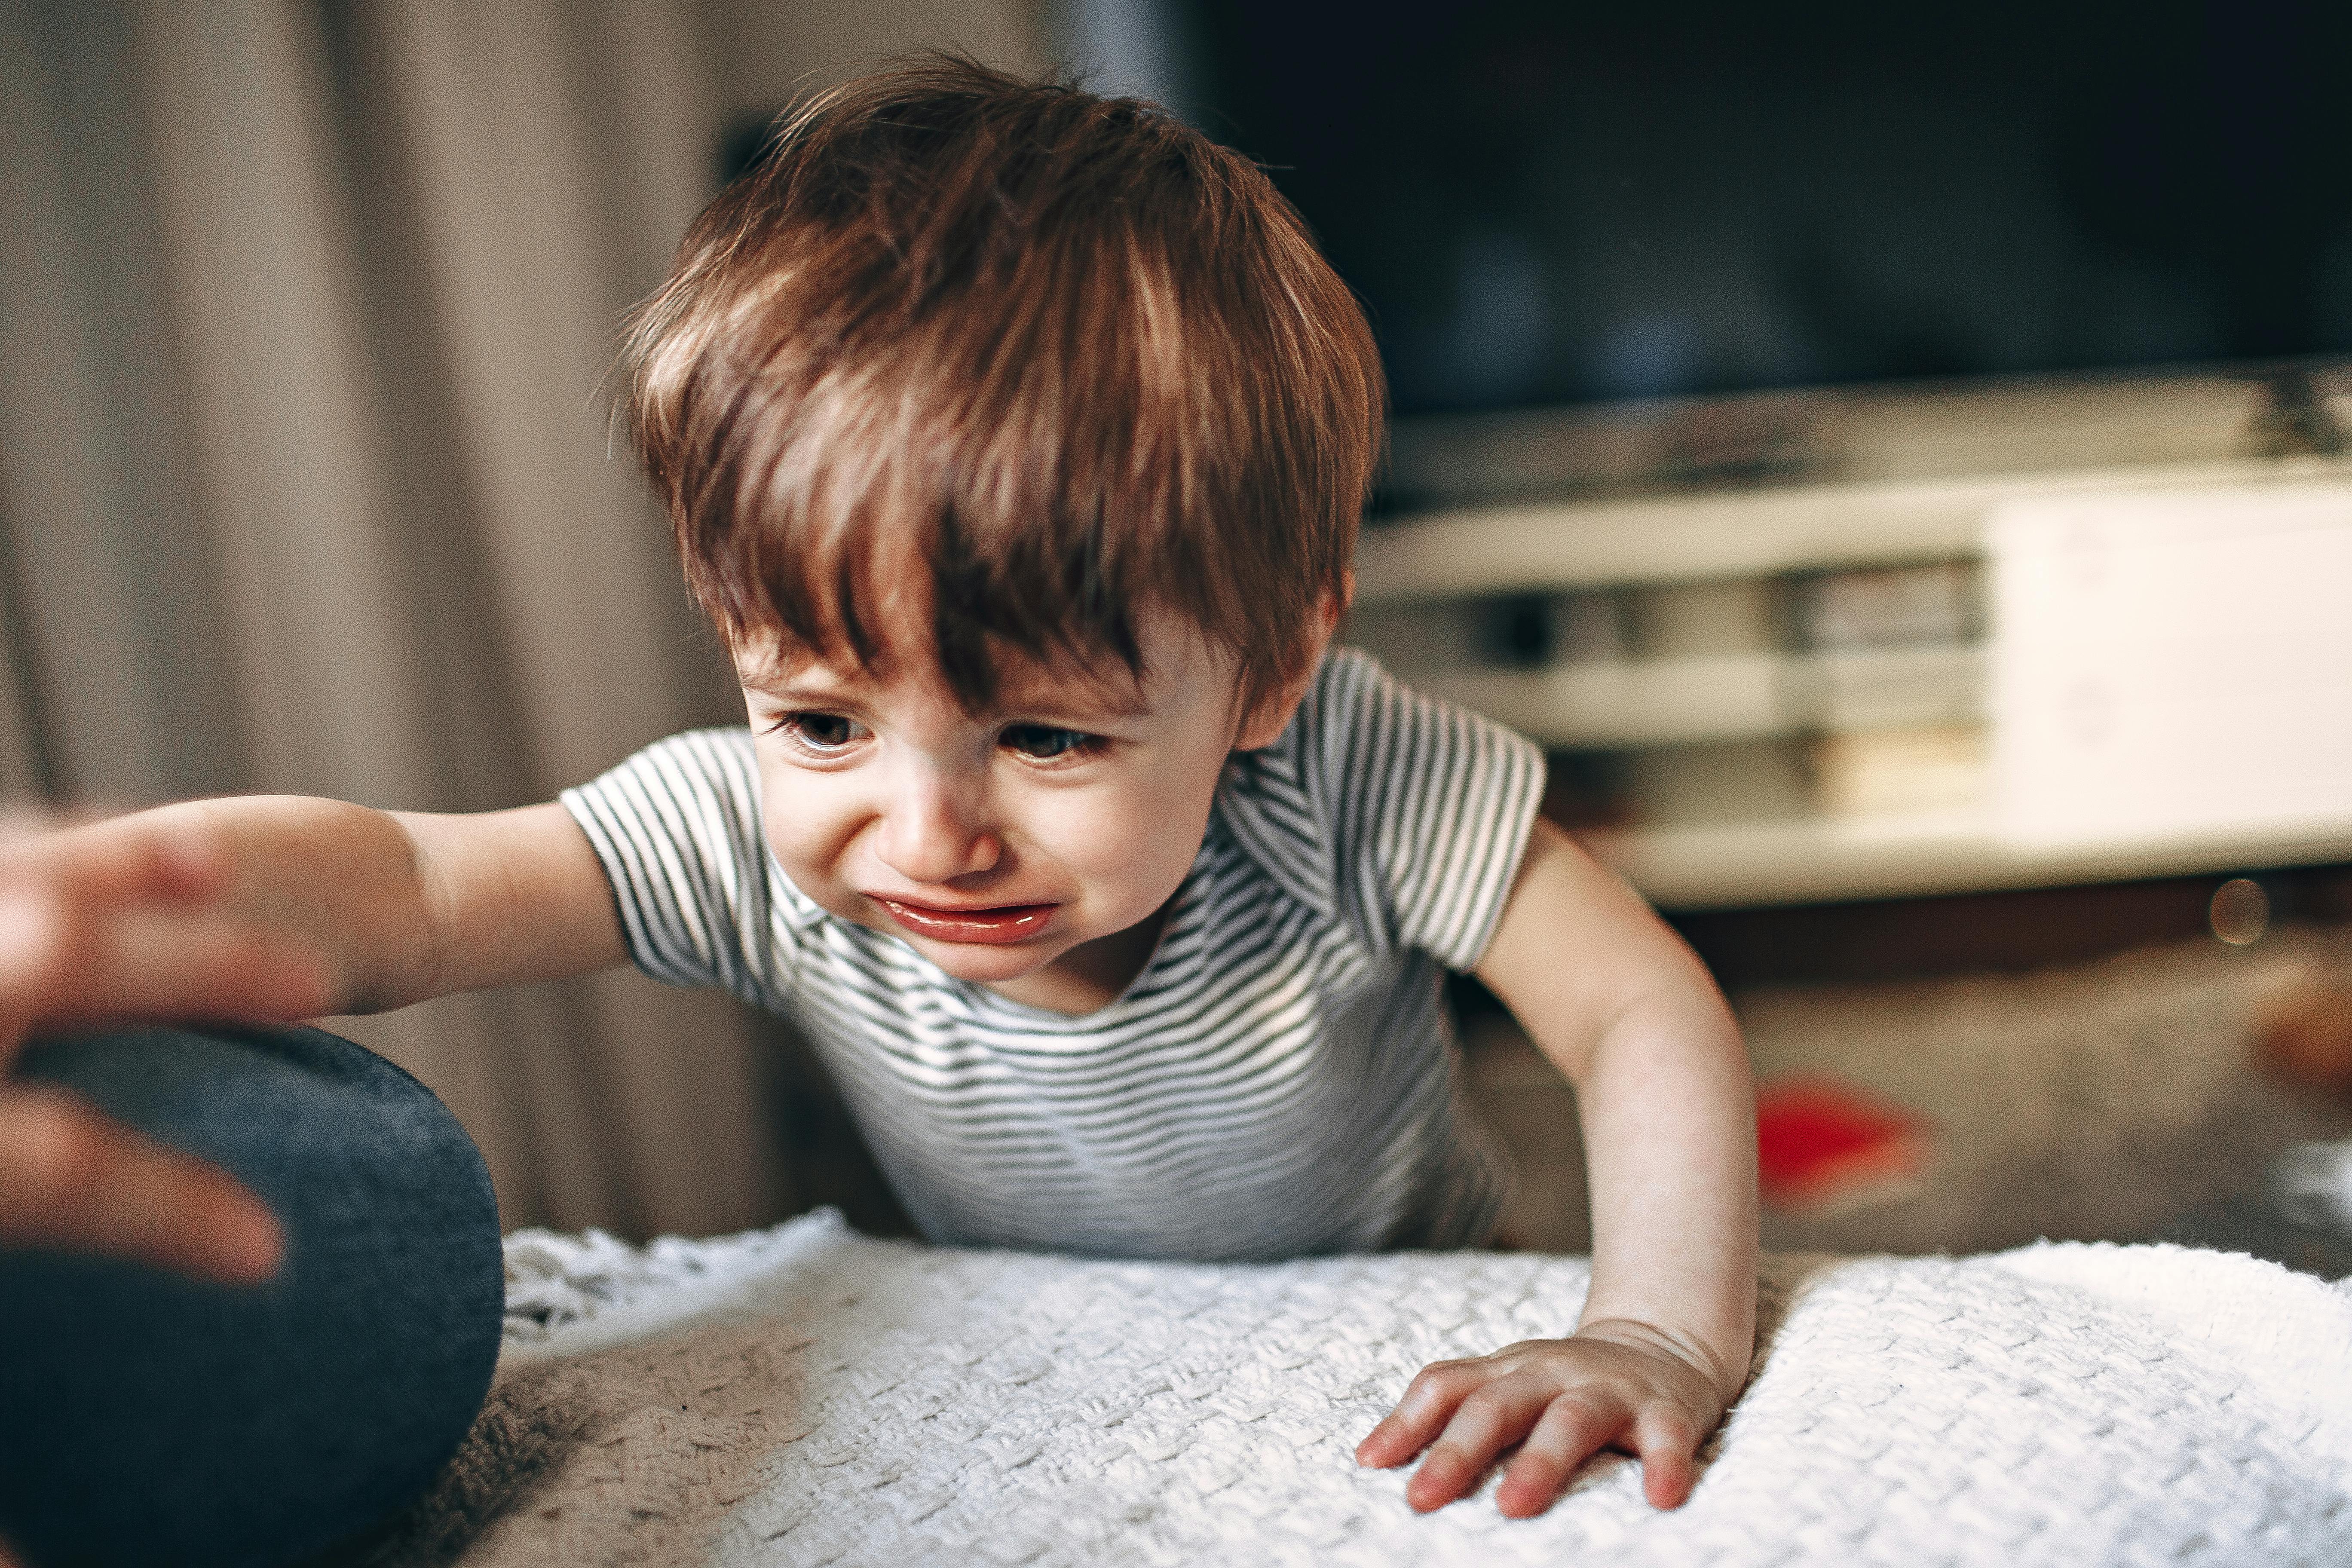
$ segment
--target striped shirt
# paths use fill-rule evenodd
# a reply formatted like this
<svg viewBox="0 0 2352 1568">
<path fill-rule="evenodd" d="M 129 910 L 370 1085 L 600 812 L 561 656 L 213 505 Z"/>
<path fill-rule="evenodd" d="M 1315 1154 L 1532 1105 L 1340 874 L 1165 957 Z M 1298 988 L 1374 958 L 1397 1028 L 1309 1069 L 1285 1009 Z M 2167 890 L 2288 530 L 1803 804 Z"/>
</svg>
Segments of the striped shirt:
<svg viewBox="0 0 2352 1568">
<path fill-rule="evenodd" d="M 1480 960 L 1507 898 L 1541 788 L 1541 755 L 1510 731 L 1401 686 L 1365 654 L 1339 649 L 1327 658 L 1296 718 L 1272 747 L 1234 755 L 1153 955 L 1120 997 L 1082 1017 L 1041 1010 L 949 975 L 901 940 L 826 913 L 791 884 L 764 845 L 752 741 L 748 730 L 704 730 L 663 741 L 562 798 L 602 858 L 634 961 L 657 980 L 720 988 L 791 1019 L 825 1059 L 908 1212 L 932 1241 L 1143 1258 L 1254 1260 L 1344 1251 L 1475 1245 L 1489 1234 L 1510 1186 L 1507 1159 L 1467 1107 L 1442 978 Z"/>
</svg>

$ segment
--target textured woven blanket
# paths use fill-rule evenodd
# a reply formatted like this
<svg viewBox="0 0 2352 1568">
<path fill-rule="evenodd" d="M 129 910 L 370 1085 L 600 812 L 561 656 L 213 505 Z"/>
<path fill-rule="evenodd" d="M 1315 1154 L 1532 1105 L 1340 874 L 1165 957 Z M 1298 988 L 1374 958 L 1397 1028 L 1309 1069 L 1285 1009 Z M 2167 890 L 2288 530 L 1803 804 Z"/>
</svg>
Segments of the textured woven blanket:
<svg viewBox="0 0 2352 1568">
<path fill-rule="evenodd" d="M 1255 1267 L 1140 1265 L 930 1248 L 861 1238 L 823 1213 L 743 1237 L 635 1249 L 604 1237 L 525 1233 L 509 1239 L 509 1342 L 490 1405 L 440 1487 L 381 1547 L 377 1560 L 504 1568 L 547 1564 L 2345 1564 L 2352 1554 L 2352 1293 L 2246 1258 L 2165 1247 L 2060 1245 L 1965 1259 L 1769 1258 L 1756 1370 L 1683 1510 L 1648 1510 L 1631 1461 L 1604 1456 L 1542 1518 L 1507 1521 L 1480 1495 L 1420 1518 L 1402 1502 L 1404 1473 L 1359 1470 L 1349 1450 L 1423 1363 L 1565 1330 L 1587 1289 L 1585 1260 L 1511 1254 L 1390 1255 Z"/>
</svg>

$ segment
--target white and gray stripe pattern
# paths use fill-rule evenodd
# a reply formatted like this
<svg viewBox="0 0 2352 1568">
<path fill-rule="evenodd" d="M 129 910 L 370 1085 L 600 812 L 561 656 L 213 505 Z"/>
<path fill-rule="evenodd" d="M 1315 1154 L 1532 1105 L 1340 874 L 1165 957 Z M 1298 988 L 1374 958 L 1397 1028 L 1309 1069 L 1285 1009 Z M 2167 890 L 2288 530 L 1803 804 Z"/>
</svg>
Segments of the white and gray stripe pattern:
<svg viewBox="0 0 2352 1568">
<path fill-rule="evenodd" d="M 1247 1261 L 1338 1251 L 1469 1246 L 1486 1237 L 1507 1193 L 1508 1166 L 1464 1102 L 1441 972 L 1475 964 L 1502 910 L 1541 788 L 1541 756 L 1511 731 L 1400 686 L 1365 655 L 1341 649 L 1328 657 L 1297 718 L 1274 746 L 1234 759 L 1156 952 L 1125 994 L 1078 1018 L 1032 1008 L 949 976 L 900 940 L 830 916 L 793 887 L 764 847 L 752 742 L 747 731 L 698 731 L 657 743 L 563 798 L 604 862 L 633 958 L 671 984 L 719 986 L 793 1020 L 824 1055 L 909 1212 L 932 1241 L 1139 1257 Z"/>
</svg>

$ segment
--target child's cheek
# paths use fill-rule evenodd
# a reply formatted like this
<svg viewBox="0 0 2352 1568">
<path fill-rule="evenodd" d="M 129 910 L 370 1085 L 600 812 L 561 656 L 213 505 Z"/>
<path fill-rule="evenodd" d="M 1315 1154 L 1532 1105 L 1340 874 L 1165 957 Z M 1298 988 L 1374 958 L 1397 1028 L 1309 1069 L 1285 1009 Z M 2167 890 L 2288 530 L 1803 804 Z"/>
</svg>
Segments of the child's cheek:
<svg viewBox="0 0 2352 1568">
<path fill-rule="evenodd" d="M 855 835 L 855 823 L 836 791 L 823 789 L 821 781 L 801 778 L 783 782 L 771 776 L 762 779 L 762 821 L 768 847 L 794 886 L 822 904 L 830 905 L 846 884 L 844 858 Z"/>
<path fill-rule="evenodd" d="M 1197 856 L 1205 825 L 1209 792 L 1170 786 L 1180 782 L 1162 778 L 1129 780 L 1127 787 L 1069 802 L 1055 814 L 1055 857 L 1083 880 L 1092 901 L 1129 921 L 1143 918 L 1167 899 Z"/>
</svg>

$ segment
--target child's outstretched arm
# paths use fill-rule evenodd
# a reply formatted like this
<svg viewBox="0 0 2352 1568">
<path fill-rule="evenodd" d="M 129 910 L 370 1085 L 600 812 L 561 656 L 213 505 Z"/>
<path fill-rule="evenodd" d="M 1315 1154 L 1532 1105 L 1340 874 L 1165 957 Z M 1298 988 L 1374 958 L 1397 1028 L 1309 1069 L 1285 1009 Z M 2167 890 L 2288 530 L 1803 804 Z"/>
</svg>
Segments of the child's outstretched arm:
<svg viewBox="0 0 2352 1568">
<path fill-rule="evenodd" d="M 1427 1366 L 1357 1451 L 1360 1463 L 1386 1468 L 1431 1447 L 1406 1495 L 1415 1509 L 1433 1509 L 1463 1494 L 1502 1449 L 1523 1441 L 1496 1493 L 1502 1512 L 1524 1517 L 1548 1508 L 1569 1476 L 1594 1451 L 1612 1445 L 1640 1455 L 1648 1501 L 1660 1509 L 1679 1506 L 1691 1489 L 1695 1454 L 1744 1383 L 1752 1355 L 1758 1229 L 1752 1096 L 1748 1061 L 1735 1022 L 1703 965 L 1627 887 L 1539 819 L 1480 974 L 1578 1089 L 1592 1189 L 1592 1287 L 1573 1336 L 1520 1342 L 1477 1359 Z"/>
<path fill-rule="evenodd" d="M 213 904 L 219 913 L 258 931 L 285 932 L 320 960 L 326 981 L 321 1014 L 382 1012 L 458 990 L 562 977 L 618 963 L 626 957 L 617 917 L 595 853 L 565 808 L 553 803 L 475 816 L 389 813 L 330 800 L 291 796 L 242 796 L 184 803 L 42 836 L 16 851 L 26 861 L 68 875 L 79 865 L 137 852 L 139 846 L 198 838 L 221 863 Z"/>
</svg>

